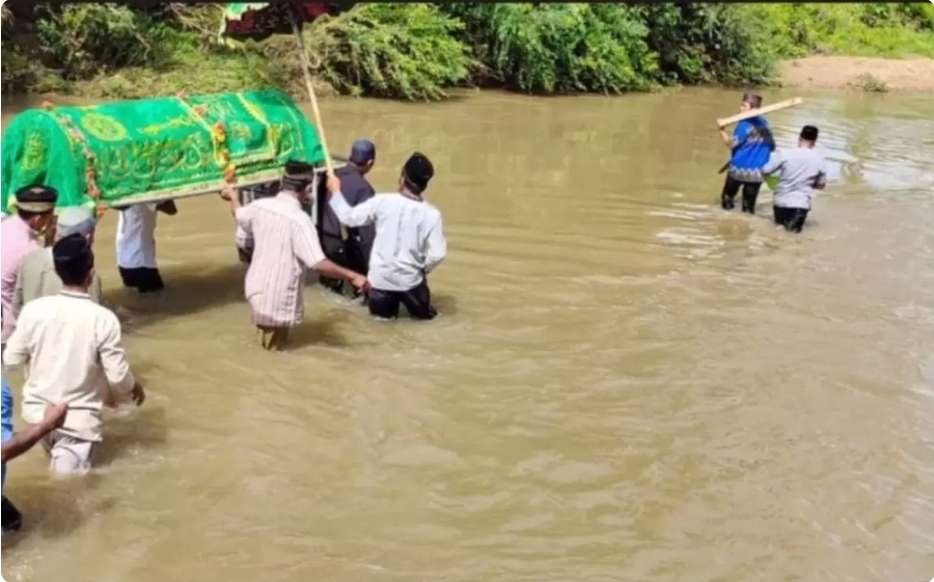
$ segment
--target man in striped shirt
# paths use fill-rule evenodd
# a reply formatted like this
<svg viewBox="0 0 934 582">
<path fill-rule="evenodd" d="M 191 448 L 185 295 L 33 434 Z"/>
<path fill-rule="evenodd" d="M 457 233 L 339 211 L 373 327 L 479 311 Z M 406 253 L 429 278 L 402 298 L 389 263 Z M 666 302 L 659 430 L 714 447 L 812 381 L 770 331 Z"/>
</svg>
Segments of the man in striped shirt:
<svg viewBox="0 0 934 582">
<path fill-rule="evenodd" d="M 260 343 L 266 350 L 280 350 L 284 348 L 291 328 L 301 324 L 304 316 L 303 295 L 306 269 L 313 269 L 326 276 L 343 279 L 363 291 L 367 285 L 365 276 L 339 266 L 326 258 L 322 250 L 313 221 L 302 209 L 301 204 L 311 193 L 315 169 L 308 164 L 300 162 L 288 162 L 281 189 L 275 197 L 260 199 L 241 207 L 237 193 L 229 189 L 221 195 L 229 201 L 237 226 L 237 246 L 242 249 L 252 247 L 252 257 L 245 281 L 245 293 L 252 310 L 253 323 L 257 326 Z"/>
</svg>

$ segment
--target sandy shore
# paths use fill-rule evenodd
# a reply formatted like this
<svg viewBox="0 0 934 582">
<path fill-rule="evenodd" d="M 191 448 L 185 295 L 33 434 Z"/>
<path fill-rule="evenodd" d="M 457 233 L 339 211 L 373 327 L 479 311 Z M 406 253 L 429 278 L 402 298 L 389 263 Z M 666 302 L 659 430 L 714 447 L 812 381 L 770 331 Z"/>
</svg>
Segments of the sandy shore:
<svg viewBox="0 0 934 582">
<path fill-rule="evenodd" d="M 887 90 L 934 91 L 934 59 L 923 58 L 903 59 L 894 59 L 859 57 L 823 56 L 813 56 L 783 62 L 780 69 L 782 85 L 793 87 L 854 88 L 862 90 L 868 79 L 874 79 L 882 82 Z"/>
</svg>

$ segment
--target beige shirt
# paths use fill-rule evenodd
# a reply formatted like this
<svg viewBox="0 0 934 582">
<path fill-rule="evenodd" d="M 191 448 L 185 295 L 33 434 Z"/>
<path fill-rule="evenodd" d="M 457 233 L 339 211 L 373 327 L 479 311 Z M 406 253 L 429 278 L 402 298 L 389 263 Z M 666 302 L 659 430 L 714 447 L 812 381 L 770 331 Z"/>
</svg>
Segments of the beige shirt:
<svg viewBox="0 0 934 582">
<path fill-rule="evenodd" d="M 295 197 L 288 193 L 279 193 L 276 197 L 260 199 L 236 210 L 237 233 L 236 238 L 238 248 L 254 247 L 245 283 L 245 295 L 252 308 L 254 323 L 259 326 L 286 327 L 299 325 L 303 320 L 304 310 L 303 299 L 305 270 L 326 259 L 321 247 L 314 224 Z"/>
<path fill-rule="evenodd" d="M 57 294 L 62 290 L 63 285 L 54 268 L 54 261 L 51 247 L 34 250 L 22 260 L 17 278 L 13 302 L 14 311 L 18 313 L 26 303 L 38 298 Z M 90 298 L 96 303 L 100 303 L 102 290 L 100 277 L 95 273 L 92 283 L 88 291 Z"/>
<path fill-rule="evenodd" d="M 30 424 L 42 421 L 47 406 L 68 401 L 68 412 L 62 432 L 76 438 L 99 442 L 102 437 L 101 411 L 108 384 L 119 397 L 127 397 L 135 384 L 121 341 L 121 328 L 117 317 L 109 310 L 93 302 L 87 294 L 63 291 L 58 295 L 40 298 L 26 304 L 19 316 L 15 330 L 9 339 L 3 355 L 4 366 L 27 365 L 26 380 L 23 390 L 22 418 Z"/>
</svg>

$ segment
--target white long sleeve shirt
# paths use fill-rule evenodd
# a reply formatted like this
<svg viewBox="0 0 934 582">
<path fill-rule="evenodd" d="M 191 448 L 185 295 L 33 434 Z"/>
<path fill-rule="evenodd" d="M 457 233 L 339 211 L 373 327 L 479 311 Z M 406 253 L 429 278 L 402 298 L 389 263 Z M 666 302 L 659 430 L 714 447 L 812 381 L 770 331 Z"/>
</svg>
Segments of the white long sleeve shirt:
<svg viewBox="0 0 934 582">
<path fill-rule="evenodd" d="M 16 329 L 9 339 L 2 358 L 5 366 L 28 365 L 23 393 L 22 417 L 28 424 L 42 421 L 47 406 L 68 401 L 68 413 L 61 431 L 69 436 L 91 441 L 100 441 L 102 437 L 101 411 L 104 393 L 109 385 L 119 397 L 130 393 L 135 384 L 121 341 L 121 326 L 114 313 L 92 301 L 87 294 L 63 291 L 57 295 L 39 298 L 26 304 L 19 316 Z"/>
<path fill-rule="evenodd" d="M 330 205 L 341 222 L 349 227 L 359 227 L 375 223 L 376 233 L 370 257 L 368 279 L 373 288 L 389 291 L 407 291 L 421 284 L 425 274 L 429 273 L 443 261 L 447 253 L 447 244 L 443 232 L 441 214 L 437 208 L 422 200 L 413 199 L 398 193 L 379 194 L 351 208 L 340 192 L 331 196 Z"/>
</svg>

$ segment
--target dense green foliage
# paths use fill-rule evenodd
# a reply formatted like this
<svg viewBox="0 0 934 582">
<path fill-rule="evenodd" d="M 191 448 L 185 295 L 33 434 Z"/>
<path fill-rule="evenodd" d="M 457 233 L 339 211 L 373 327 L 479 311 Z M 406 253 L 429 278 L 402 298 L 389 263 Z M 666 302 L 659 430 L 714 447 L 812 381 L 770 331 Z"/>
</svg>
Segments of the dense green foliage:
<svg viewBox="0 0 934 582">
<path fill-rule="evenodd" d="M 159 60 L 160 55 L 153 54 L 174 40 L 167 27 L 134 10 L 113 4 L 92 4 L 78 5 L 70 4 L 62 7 L 60 11 L 43 10 L 45 16 L 38 21 L 36 27 L 40 50 L 46 55 L 51 66 L 61 71 L 64 78 L 73 80 L 87 78 L 102 70 L 109 70 L 127 66 L 140 65 Z"/>
<path fill-rule="evenodd" d="M 445 10 L 463 20 L 466 24 L 465 39 L 485 67 L 483 74 L 487 80 L 493 80 L 518 90 L 545 93 L 584 91 L 618 92 L 648 88 L 653 82 L 656 69 L 656 59 L 645 42 L 647 31 L 637 9 L 622 5 L 550 4 L 455 4 L 445 6 Z"/>
<path fill-rule="evenodd" d="M 530 93 L 620 92 L 680 83 L 767 84 L 777 59 L 820 53 L 890 56 L 934 56 L 934 6 L 923 4 L 765 4 L 736 5 L 694 4 L 446 4 L 360 4 L 340 15 L 320 18 L 304 30 L 318 87 L 326 85 L 340 92 L 417 100 L 442 98 L 449 87 L 466 84 L 492 84 Z M 209 92 L 276 85 L 302 95 L 302 77 L 294 37 L 279 34 L 261 42 L 219 39 L 217 33 L 223 8 L 219 5 L 186 6 L 174 4 L 143 11 L 116 4 L 72 4 L 49 6 L 39 4 L 31 18 L 16 19 L 3 7 L 2 81 L 6 92 L 54 92 L 106 97 L 135 97 L 170 94 L 180 90 Z"/>
<path fill-rule="evenodd" d="M 437 99 L 444 96 L 443 88 L 467 79 L 472 61 L 465 46 L 455 37 L 463 27 L 461 21 L 442 14 L 435 6 L 424 4 L 366 4 L 333 18 L 317 19 L 306 33 L 308 47 L 318 60 L 320 75 L 335 88 L 347 93 L 411 99 Z"/>
<path fill-rule="evenodd" d="M 779 57 L 798 57 L 813 53 L 891 57 L 920 56 L 934 57 L 934 4 L 892 4 L 868 3 L 861 4 L 754 4 L 744 7 L 744 11 L 762 25 L 771 50 Z"/>
<path fill-rule="evenodd" d="M 761 26 L 747 12 L 732 5 L 704 4 L 677 5 L 671 4 L 654 4 L 643 7 L 643 14 L 650 32 L 646 41 L 659 56 L 662 80 L 669 82 L 696 83 L 715 81 L 731 84 L 746 83 L 765 83 L 769 78 L 774 60 L 768 49 L 769 43 L 761 31 Z"/>
</svg>

